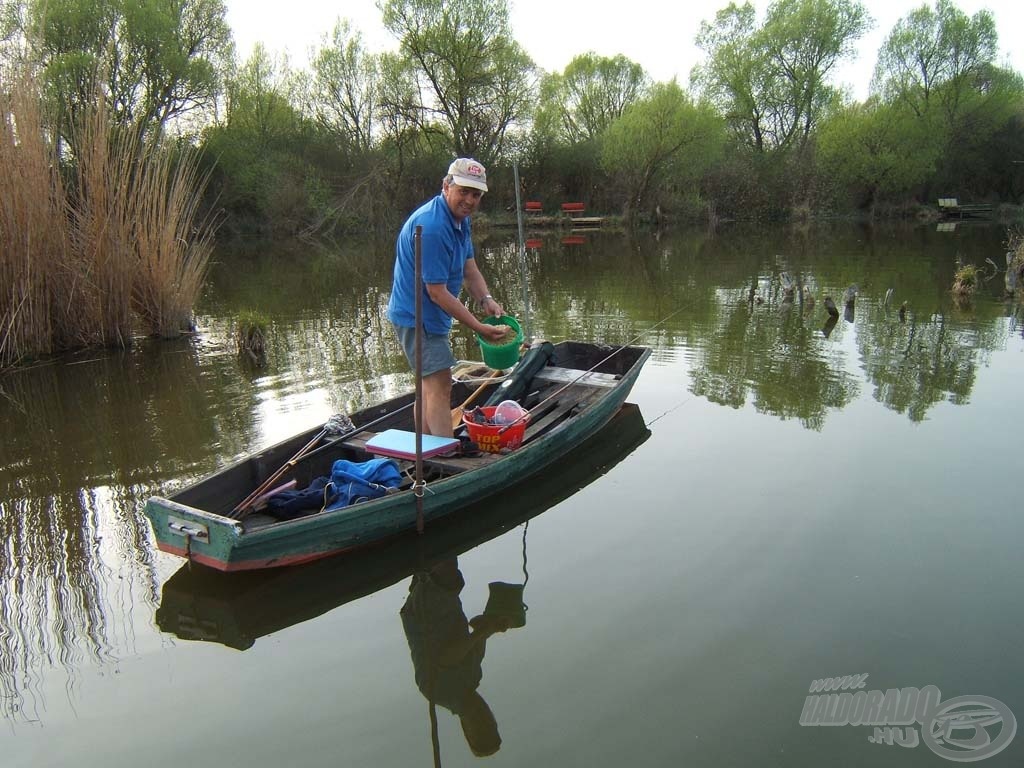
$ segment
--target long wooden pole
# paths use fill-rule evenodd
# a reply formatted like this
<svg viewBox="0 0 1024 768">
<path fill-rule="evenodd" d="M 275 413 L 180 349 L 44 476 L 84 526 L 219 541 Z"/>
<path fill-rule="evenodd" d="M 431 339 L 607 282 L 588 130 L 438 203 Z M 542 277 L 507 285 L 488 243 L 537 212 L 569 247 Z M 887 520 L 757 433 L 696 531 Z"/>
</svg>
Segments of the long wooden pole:
<svg viewBox="0 0 1024 768">
<path fill-rule="evenodd" d="M 415 229 L 414 244 L 415 278 L 414 282 L 415 302 L 415 397 L 416 405 L 414 414 L 415 428 L 415 476 L 416 526 L 417 532 L 422 534 L 424 530 L 423 495 L 423 466 L 422 443 L 424 408 L 422 393 L 422 372 L 423 340 L 422 315 L 423 311 L 422 254 L 422 225 L 417 225 Z"/>
<path fill-rule="evenodd" d="M 429 703 L 429 715 L 430 721 L 433 759 L 435 768 L 441 768 L 440 742 L 439 741 L 438 724 L 435 703 L 431 700 Z"/>
</svg>

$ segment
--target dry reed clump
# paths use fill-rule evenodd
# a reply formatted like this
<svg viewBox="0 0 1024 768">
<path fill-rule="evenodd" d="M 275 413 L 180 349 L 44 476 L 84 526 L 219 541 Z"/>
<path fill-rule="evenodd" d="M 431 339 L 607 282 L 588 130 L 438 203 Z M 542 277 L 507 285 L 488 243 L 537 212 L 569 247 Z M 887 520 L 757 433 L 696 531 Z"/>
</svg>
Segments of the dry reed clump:
<svg viewBox="0 0 1024 768">
<path fill-rule="evenodd" d="M 979 277 L 977 268 L 973 265 L 964 265 L 956 270 L 952 287 L 952 291 L 955 297 L 964 298 L 968 298 L 973 295 L 978 285 Z"/>
<path fill-rule="evenodd" d="M 86 116 L 74 142 L 76 154 L 69 163 L 59 155 L 51 132 L 47 130 L 39 91 L 32 79 L 22 76 L 0 100 L 0 177 L 7 181 L 0 189 L 0 369 L 28 358 L 86 345 L 129 346 L 135 330 L 166 337 L 191 327 L 192 308 L 200 292 L 213 245 L 214 223 L 200 218 L 199 205 L 207 177 L 200 177 L 196 155 L 189 151 L 174 154 L 144 142 L 136 132 L 111 125 L 101 99 Z M 62 181 L 62 161 L 68 180 Z"/>
<path fill-rule="evenodd" d="M 132 178 L 135 148 L 130 136 L 112 131 L 106 116 L 106 110 L 101 108 L 88 115 L 74 145 L 78 148 L 76 171 L 77 184 L 70 199 L 71 236 L 72 248 L 67 255 L 73 273 L 81 279 L 82 289 L 75 302 L 84 342 L 91 336 L 94 343 L 123 347 L 129 345 L 132 334 L 131 300 L 136 258 L 132 235 L 133 184 L 125 182 Z"/>
<path fill-rule="evenodd" d="M 133 288 L 133 305 L 138 316 L 152 335 L 173 336 L 183 330 L 192 328 L 192 309 L 202 287 L 213 246 L 214 227 L 209 220 L 201 220 L 199 208 L 208 175 L 200 175 L 196 155 L 189 153 L 177 156 L 165 152 L 152 157 L 140 168 L 136 183 L 135 242 L 141 257 Z"/>
<path fill-rule="evenodd" d="M 61 329 L 55 323 L 55 313 L 67 291 L 67 285 L 62 283 L 61 266 L 68 249 L 65 209 L 66 202 L 53 143 L 47 140 L 38 99 L 30 88 L 22 86 L 0 91 L 0 179 L 4 180 L 0 188 L 0 369 L 28 354 L 47 354 L 62 344 Z"/>
</svg>

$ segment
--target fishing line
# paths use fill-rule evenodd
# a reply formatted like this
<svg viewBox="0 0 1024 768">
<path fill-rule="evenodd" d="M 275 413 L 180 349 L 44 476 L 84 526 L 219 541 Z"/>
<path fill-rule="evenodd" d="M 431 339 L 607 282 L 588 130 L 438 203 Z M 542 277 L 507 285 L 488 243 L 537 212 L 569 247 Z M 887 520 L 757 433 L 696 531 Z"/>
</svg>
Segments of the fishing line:
<svg viewBox="0 0 1024 768">
<path fill-rule="evenodd" d="M 695 398 L 690 396 L 679 403 L 665 411 L 656 417 L 645 423 L 645 426 L 649 428 L 653 424 L 664 417 L 677 410 Z"/>
<path fill-rule="evenodd" d="M 689 302 L 679 307 L 673 312 L 652 326 L 648 328 L 643 332 L 634 337 L 625 343 L 622 348 L 628 346 L 655 329 L 664 324 L 675 316 L 679 314 L 685 309 L 687 309 L 692 302 Z"/>
</svg>

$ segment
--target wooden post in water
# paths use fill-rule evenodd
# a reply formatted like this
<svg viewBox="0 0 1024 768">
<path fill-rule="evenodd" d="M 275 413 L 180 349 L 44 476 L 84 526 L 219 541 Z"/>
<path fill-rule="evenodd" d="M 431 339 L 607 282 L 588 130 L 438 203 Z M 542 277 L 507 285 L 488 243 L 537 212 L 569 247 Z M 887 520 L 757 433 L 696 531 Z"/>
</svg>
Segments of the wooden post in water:
<svg viewBox="0 0 1024 768">
<path fill-rule="evenodd" d="M 423 363 L 422 296 L 423 292 L 422 277 L 422 226 L 417 224 L 414 235 L 415 311 L 415 399 L 416 405 L 414 414 L 415 428 L 415 475 L 416 525 L 417 532 L 422 534 L 424 530 L 423 495 L 423 463 L 422 448 L 423 418 L 424 410 L 422 398 L 422 367 Z"/>
</svg>

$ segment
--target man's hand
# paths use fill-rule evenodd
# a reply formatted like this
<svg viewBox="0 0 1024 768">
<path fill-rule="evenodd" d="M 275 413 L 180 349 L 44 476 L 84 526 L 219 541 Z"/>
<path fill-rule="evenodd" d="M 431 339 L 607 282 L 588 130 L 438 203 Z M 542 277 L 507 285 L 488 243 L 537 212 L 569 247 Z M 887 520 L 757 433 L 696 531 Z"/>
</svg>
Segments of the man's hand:
<svg viewBox="0 0 1024 768">
<path fill-rule="evenodd" d="M 506 325 L 490 325 L 482 323 L 479 331 L 480 335 L 493 344 L 499 344 L 507 338 L 512 333 L 512 328 Z"/>
<path fill-rule="evenodd" d="M 500 317 L 504 315 L 504 311 L 502 305 L 497 302 L 493 297 L 488 296 L 481 301 L 479 305 L 482 311 L 484 311 L 493 316 Z"/>
<path fill-rule="evenodd" d="M 469 623 L 475 633 L 481 633 L 487 637 L 496 633 L 507 631 L 511 625 L 511 619 L 507 617 L 491 615 L 481 614 L 470 619 Z"/>
</svg>

